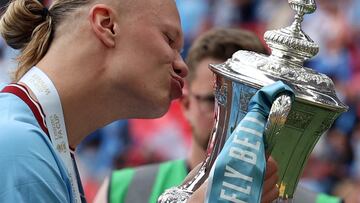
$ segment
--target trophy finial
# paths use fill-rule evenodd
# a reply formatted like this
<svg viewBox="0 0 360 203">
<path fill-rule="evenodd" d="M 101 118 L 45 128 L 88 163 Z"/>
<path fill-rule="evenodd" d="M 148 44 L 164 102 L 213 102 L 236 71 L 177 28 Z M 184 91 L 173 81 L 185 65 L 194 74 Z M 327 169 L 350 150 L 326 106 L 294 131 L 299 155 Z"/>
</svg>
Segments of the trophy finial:
<svg viewBox="0 0 360 203">
<path fill-rule="evenodd" d="M 308 14 L 313 13 L 315 11 L 317 7 L 316 6 L 315 0 L 288 0 L 290 7 L 294 10 L 299 14 L 299 13 Z"/>
<path fill-rule="evenodd" d="M 319 49 L 318 45 L 307 35 L 303 32 L 301 28 L 301 24 L 303 20 L 303 15 L 313 13 L 316 9 L 316 5 L 315 0 L 288 0 L 290 7 L 296 12 L 295 19 L 292 25 L 288 27 L 279 30 L 267 31 L 264 36 L 265 40 L 269 46 L 272 50 L 272 55 L 287 59 L 294 63 L 299 65 L 303 65 L 303 62 L 313 57 L 318 53 Z"/>
<path fill-rule="evenodd" d="M 306 14 L 310 14 L 316 11 L 316 4 L 314 0 L 290 0 L 288 1 L 290 6 L 296 13 L 295 20 L 292 26 L 293 30 L 297 32 L 300 32 L 301 30 L 301 24 L 303 20 L 303 16 Z"/>
</svg>

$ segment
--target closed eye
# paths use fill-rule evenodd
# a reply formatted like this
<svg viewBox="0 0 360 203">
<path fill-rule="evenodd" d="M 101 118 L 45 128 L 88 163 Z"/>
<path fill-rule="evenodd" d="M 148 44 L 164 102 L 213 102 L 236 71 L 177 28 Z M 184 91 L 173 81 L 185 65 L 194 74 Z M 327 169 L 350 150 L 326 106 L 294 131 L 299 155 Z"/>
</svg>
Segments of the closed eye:
<svg viewBox="0 0 360 203">
<path fill-rule="evenodd" d="M 174 44 L 174 40 L 167 34 L 165 34 L 164 37 L 168 44 L 171 46 Z"/>
</svg>

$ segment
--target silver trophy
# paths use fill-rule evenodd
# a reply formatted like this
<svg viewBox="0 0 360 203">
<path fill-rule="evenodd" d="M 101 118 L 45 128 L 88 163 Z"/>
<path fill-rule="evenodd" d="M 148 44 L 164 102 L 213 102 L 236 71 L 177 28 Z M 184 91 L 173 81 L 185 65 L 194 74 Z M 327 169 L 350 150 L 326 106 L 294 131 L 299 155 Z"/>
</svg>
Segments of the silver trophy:
<svg viewBox="0 0 360 203">
<path fill-rule="evenodd" d="M 271 155 L 277 162 L 279 179 L 278 184 L 280 195 L 277 202 L 291 202 L 301 173 L 309 156 L 320 137 L 332 124 L 337 117 L 348 108 L 337 98 L 332 80 L 325 75 L 318 73 L 311 69 L 303 67 L 304 62 L 317 54 L 319 50 L 318 46 L 302 31 L 301 26 L 304 14 L 313 13 L 316 9 L 315 0 L 288 0 L 291 8 L 296 12 L 295 19 L 292 25 L 283 29 L 266 32 L 264 37 L 272 52 L 271 57 L 247 51 L 238 51 L 225 63 L 218 65 L 210 65 L 210 69 L 215 73 L 216 77 L 215 93 L 216 101 L 214 126 L 207 150 L 208 154 L 207 158 L 202 164 L 195 176 L 190 180 L 177 187 L 169 189 L 159 198 L 158 203 L 173 203 L 186 202 L 190 195 L 200 187 L 208 177 L 215 160 L 223 147 L 227 139 L 238 124 L 247 113 L 248 102 L 258 89 L 280 80 L 290 86 L 294 90 L 295 98 L 292 102 L 288 95 L 280 95 L 272 105 L 265 131 L 265 139 L 266 153 Z"/>
</svg>

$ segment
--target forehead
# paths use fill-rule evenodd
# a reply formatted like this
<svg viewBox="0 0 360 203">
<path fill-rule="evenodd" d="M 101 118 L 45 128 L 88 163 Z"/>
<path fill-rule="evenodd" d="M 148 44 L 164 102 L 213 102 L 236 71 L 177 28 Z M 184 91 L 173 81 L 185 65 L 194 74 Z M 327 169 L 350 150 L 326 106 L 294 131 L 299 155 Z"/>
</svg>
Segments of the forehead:
<svg viewBox="0 0 360 203">
<path fill-rule="evenodd" d="M 167 22 L 165 21 L 170 21 L 173 23 L 180 23 L 180 19 L 176 4 L 174 0 L 125 0 L 131 3 L 127 4 L 124 4 L 124 9 L 131 13 L 132 16 L 139 17 L 147 17 L 148 20 L 153 20 L 155 17 L 157 21 L 161 21 Z"/>
<path fill-rule="evenodd" d="M 209 64 L 218 64 L 223 62 L 221 61 L 216 59 L 210 58 L 206 58 L 202 60 L 197 64 L 194 74 L 195 73 L 194 77 L 190 85 L 192 91 L 201 92 L 211 92 L 213 91 L 215 76 L 213 72 L 209 69 Z"/>
<path fill-rule="evenodd" d="M 169 29 L 174 29 L 180 35 L 182 34 L 180 17 L 174 0 L 124 0 L 129 3 L 122 5 L 123 9 L 120 9 L 120 16 L 122 11 L 126 12 L 128 14 L 125 20 L 132 21 L 131 24 L 133 24 L 135 19 L 135 24 L 140 24 L 144 26 L 150 25 L 150 26 L 154 25 Z"/>
<path fill-rule="evenodd" d="M 137 2 L 131 5 L 132 9 L 131 13 L 132 19 L 135 19 L 135 24 L 141 24 L 142 27 L 146 26 L 147 27 L 157 27 L 163 32 L 169 35 L 176 43 L 176 47 L 180 50 L 183 45 L 183 35 L 181 27 L 181 22 L 178 10 L 177 9 L 176 4 L 174 0 L 135 0 Z M 134 0 L 128 0 L 133 2 Z"/>
<path fill-rule="evenodd" d="M 201 78 L 199 79 L 203 79 L 208 78 L 213 76 L 213 72 L 209 69 L 209 64 L 218 64 L 223 63 L 223 61 L 209 57 L 208 57 L 201 60 L 197 63 L 194 71 L 195 75 L 194 79 Z"/>
</svg>

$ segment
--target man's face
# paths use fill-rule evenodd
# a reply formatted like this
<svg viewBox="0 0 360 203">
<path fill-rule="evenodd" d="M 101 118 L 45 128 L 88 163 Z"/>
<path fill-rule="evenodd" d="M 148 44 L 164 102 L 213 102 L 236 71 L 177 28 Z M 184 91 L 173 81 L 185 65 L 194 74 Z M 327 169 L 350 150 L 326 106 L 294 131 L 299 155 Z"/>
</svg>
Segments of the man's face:
<svg viewBox="0 0 360 203">
<path fill-rule="evenodd" d="M 186 99 L 188 103 L 184 109 L 185 116 L 186 116 L 192 128 L 194 141 L 199 145 L 205 150 L 207 146 L 211 131 L 213 126 L 214 118 L 214 106 L 215 102 L 214 93 L 214 84 L 215 76 L 208 67 L 209 64 L 218 64 L 222 62 L 215 59 L 210 58 L 206 58 L 198 63 L 194 77 L 189 87 L 189 92 Z"/>
<path fill-rule="evenodd" d="M 166 112 L 171 101 L 182 96 L 183 79 L 187 74 L 187 68 L 179 53 L 183 45 L 183 38 L 179 16 L 174 0 L 165 1 L 161 0 L 134 0 L 126 14 L 119 15 L 120 21 L 119 28 L 121 31 L 118 37 L 116 57 L 114 56 L 113 65 L 118 72 L 114 72 L 113 79 L 119 84 L 114 88 L 120 88 L 124 91 L 127 91 L 132 100 L 137 112 L 137 116 L 152 118 L 160 116 Z M 128 77 L 121 81 L 118 80 L 117 74 L 126 74 Z"/>
</svg>

